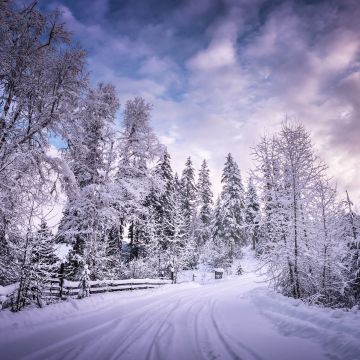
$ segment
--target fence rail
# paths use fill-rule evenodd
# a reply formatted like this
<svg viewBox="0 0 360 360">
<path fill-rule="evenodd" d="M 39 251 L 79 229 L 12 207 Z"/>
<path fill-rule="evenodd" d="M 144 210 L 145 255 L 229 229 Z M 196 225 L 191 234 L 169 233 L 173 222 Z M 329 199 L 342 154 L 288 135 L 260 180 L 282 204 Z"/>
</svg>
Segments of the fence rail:
<svg viewBox="0 0 360 360">
<path fill-rule="evenodd" d="M 172 281 L 167 279 L 127 279 L 123 280 L 105 280 L 91 281 L 89 282 L 90 288 L 90 294 L 94 294 L 107 292 L 124 291 L 128 291 L 144 289 L 156 288 L 160 286 L 173 283 Z M 42 292 L 44 298 L 53 299 L 59 298 L 64 299 L 71 297 L 77 297 L 81 289 L 81 285 L 80 282 L 74 281 L 70 281 L 63 279 L 52 278 L 47 280 Z M 2 303 L 16 291 L 18 287 L 13 284 L 8 287 L 8 288 L 12 287 L 10 291 L 0 291 L 0 308 L 1 310 Z"/>
<path fill-rule="evenodd" d="M 106 280 L 90 281 L 90 294 L 93 294 L 107 292 L 136 290 L 153 288 L 172 283 L 172 280 L 162 279 L 127 279 L 125 280 Z M 64 279 L 62 283 L 60 279 L 49 279 L 49 286 L 45 286 L 43 294 L 49 297 L 60 297 L 65 300 L 68 297 L 73 297 L 78 295 L 81 288 L 80 282 L 70 281 Z"/>
</svg>

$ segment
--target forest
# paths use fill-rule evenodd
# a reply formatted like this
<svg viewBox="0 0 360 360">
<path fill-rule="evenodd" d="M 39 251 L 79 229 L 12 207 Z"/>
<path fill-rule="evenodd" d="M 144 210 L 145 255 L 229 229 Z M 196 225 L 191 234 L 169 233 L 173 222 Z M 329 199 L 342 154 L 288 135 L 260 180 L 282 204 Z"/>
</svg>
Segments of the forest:
<svg viewBox="0 0 360 360">
<path fill-rule="evenodd" d="M 8 305 L 15 312 L 31 304 L 42 307 L 49 301 L 42 295 L 48 279 L 62 277 L 86 285 L 89 280 L 144 278 L 171 278 L 175 283 L 179 272 L 203 266 L 209 269 L 221 268 L 229 273 L 242 275 L 241 260 L 244 247 L 251 247 L 261 265 L 258 271 L 263 272 L 272 286 L 282 294 L 310 303 L 331 307 L 352 308 L 360 305 L 360 217 L 349 193 L 337 193 L 336 181 L 327 175 L 327 166 L 317 155 L 309 133 L 299 121 L 284 121 L 279 131 L 262 137 L 252 149 L 253 168 L 249 176 L 244 177 L 236 160 L 238 154 L 230 154 L 224 159 L 221 194 L 214 200 L 208 163 L 205 159 L 199 169 L 195 169 L 189 156 L 181 174 L 173 173 L 169 151 L 160 142 L 151 125 L 152 105 L 140 95 L 121 104 L 116 89 L 112 84 L 92 84 L 88 70 L 86 53 L 74 42 L 58 11 L 47 13 L 40 11 L 36 3 L 20 8 L 11 1 L 0 0 L 0 285 L 20 284 Z M 53 232 L 48 223 L 46 210 L 64 196 L 66 202 L 58 228 Z M 65 246 L 69 250 L 64 261 L 59 258 L 57 248 Z"/>
</svg>

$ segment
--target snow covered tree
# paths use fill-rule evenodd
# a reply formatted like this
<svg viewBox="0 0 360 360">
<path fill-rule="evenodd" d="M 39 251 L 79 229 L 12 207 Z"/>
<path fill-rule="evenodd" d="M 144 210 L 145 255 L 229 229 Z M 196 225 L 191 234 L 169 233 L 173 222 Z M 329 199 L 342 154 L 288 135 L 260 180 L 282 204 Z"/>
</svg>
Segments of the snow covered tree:
<svg viewBox="0 0 360 360">
<path fill-rule="evenodd" d="M 260 205 L 256 191 L 256 189 L 254 185 L 251 177 L 250 176 L 248 183 L 247 191 L 245 197 L 245 217 L 246 231 L 248 235 L 249 241 L 252 245 L 252 249 L 253 247 L 254 251 L 259 240 L 260 232 Z"/>
<path fill-rule="evenodd" d="M 195 234 L 197 242 L 197 246 L 200 247 L 204 245 L 206 241 L 210 240 L 211 234 L 211 230 L 210 226 L 211 224 L 212 216 L 213 194 L 211 190 L 210 173 L 206 160 L 204 160 L 201 166 L 199 173 L 198 181 L 196 186 L 197 190 L 197 208 L 195 230 Z"/>
<path fill-rule="evenodd" d="M 54 247 L 54 238 L 44 220 L 43 219 L 37 232 L 29 230 L 26 236 L 27 240 L 22 262 L 19 288 L 13 301 L 13 311 L 19 311 L 26 305 L 33 303 L 40 307 L 49 302 L 55 299 L 51 297 L 50 290 L 50 280 L 57 277 L 58 273 L 58 264 L 59 260 L 55 254 Z"/>
<path fill-rule="evenodd" d="M 58 264 L 59 260 L 55 254 L 54 247 L 54 238 L 48 227 L 46 222 L 42 220 L 40 227 L 33 239 L 34 241 L 30 259 L 29 289 L 31 292 L 32 297 L 36 299 L 37 304 L 41 307 L 43 306 L 44 302 L 50 302 L 54 300 L 51 296 L 49 289 L 51 286 L 50 280 L 58 276 L 59 265 Z"/>
<path fill-rule="evenodd" d="M 77 110 L 73 115 L 78 125 L 68 139 L 68 147 L 64 156 L 69 163 L 75 176 L 77 187 L 69 196 L 63 219 L 59 227 L 58 237 L 67 243 L 72 244 L 73 248 L 69 255 L 66 272 L 71 279 L 78 279 L 85 263 L 88 264 L 92 278 L 103 278 L 107 272 L 106 266 L 107 248 L 109 236 L 114 236 L 113 228 L 119 215 L 120 207 L 116 189 L 109 176 L 109 164 L 116 158 L 108 159 L 112 152 L 114 137 L 114 127 L 115 114 L 119 105 L 114 86 L 100 84 L 94 89 L 89 89 L 87 96 L 82 99 Z"/>
<path fill-rule="evenodd" d="M 360 238 L 359 234 L 360 230 L 360 224 L 359 217 L 357 217 L 352 208 L 353 204 L 350 199 L 348 192 L 346 192 L 347 198 L 344 204 L 346 208 L 345 216 L 343 216 L 343 222 L 345 230 L 344 235 L 347 244 L 347 248 L 345 261 L 346 269 L 346 281 L 347 281 L 345 289 L 347 299 L 346 300 L 348 306 L 360 305 Z"/>
<path fill-rule="evenodd" d="M 152 106 L 140 97 L 136 97 L 132 100 L 128 100 L 125 106 L 123 126 L 119 148 L 119 153 L 120 159 L 116 179 L 117 185 L 122 198 L 123 215 L 119 218 L 119 222 L 128 225 L 128 234 L 130 245 L 130 259 L 137 258 L 140 256 L 140 245 L 143 241 L 144 231 L 149 213 L 146 204 L 151 191 L 160 191 L 163 184 L 152 172 L 151 165 L 162 154 L 163 150 L 159 142 L 150 125 L 150 114 Z"/>
<path fill-rule="evenodd" d="M 174 282 L 176 282 L 177 275 L 181 270 L 193 268 L 197 261 L 197 257 L 196 244 L 193 237 L 187 237 L 188 233 L 188 228 L 187 228 L 182 199 L 182 185 L 176 173 L 174 179 L 174 197 L 172 218 L 171 227 L 171 237 L 169 238 L 169 242 L 164 254 L 167 273 L 171 271 L 173 272 Z"/>
<path fill-rule="evenodd" d="M 319 221 L 311 213 L 309 209 L 314 207 L 314 202 L 318 197 L 317 192 L 319 183 L 325 175 L 326 166 L 314 155 L 309 134 L 305 130 L 302 125 L 284 123 L 281 132 L 270 141 L 264 139 L 255 150 L 255 154 L 258 161 L 259 183 L 262 187 L 265 204 L 265 228 L 269 228 L 271 234 L 265 234 L 266 239 L 262 244 L 262 259 L 267 265 L 273 281 L 285 294 L 298 298 L 308 298 L 316 294 L 319 287 L 314 277 L 319 276 L 316 263 L 317 251 L 324 246 L 317 238 L 315 228 L 318 228 Z"/>
<path fill-rule="evenodd" d="M 185 168 L 182 173 L 181 180 L 181 184 L 182 206 L 187 228 L 190 234 L 192 231 L 192 223 L 194 218 L 196 206 L 196 199 L 197 195 L 195 181 L 195 170 L 193 166 L 192 161 L 189 156 L 185 164 Z"/>
<path fill-rule="evenodd" d="M 330 180 L 324 177 L 318 181 L 314 188 L 313 201 L 308 203 L 307 210 L 310 214 L 313 224 L 306 229 L 306 236 L 308 240 L 306 246 L 309 265 L 309 272 L 311 269 L 313 290 L 315 299 L 319 302 L 332 306 L 340 304 L 344 304 L 344 296 L 343 291 L 345 284 L 344 272 L 342 262 L 346 252 L 346 245 L 341 232 L 341 213 L 339 205 L 336 201 L 336 188 L 332 185 Z"/>
<path fill-rule="evenodd" d="M 180 181 L 180 199 L 185 226 L 186 230 L 185 237 L 186 241 L 191 248 L 195 244 L 194 223 L 195 218 L 196 214 L 196 203 L 197 195 L 195 181 L 195 170 L 193 166 L 191 158 L 189 157 L 186 162 Z M 193 260 L 191 266 L 196 266 L 198 260 L 198 256 L 197 252 L 194 252 Z"/>
<path fill-rule="evenodd" d="M 37 7 L 36 1 L 23 7 L 16 1 L 1 1 L 0 8 L 0 125 L 0 268 L 5 269 L 0 276 L 0 282 L 14 281 L 19 276 L 5 266 L 9 259 L 21 262 L 18 258 L 18 251 L 26 242 L 24 235 L 18 228 L 27 228 L 28 209 L 32 204 L 24 200 L 32 197 L 31 193 L 35 187 L 43 190 L 35 192 L 43 199 L 42 194 L 48 190 L 50 170 L 62 173 L 66 171 L 66 164 L 48 155 L 50 134 L 61 137 L 69 128 L 69 115 L 87 83 L 87 78 L 84 69 L 84 52 L 72 46 L 70 34 L 60 21 L 58 12 L 43 14 Z M 71 184 L 71 177 L 61 176 L 64 185 Z"/>
<path fill-rule="evenodd" d="M 76 125 L 67 140 L 68 144 L 65 154 L 65 158 L 69 163 L 80 189 L 92 184 L 99 184 L 105 180 L 110 165 L 108 161 L 108 155 L 113 151 L 115 114 L 119 106 L 119 102 L 113 85 L 99 83 L 96 88 L 90 88 L 84 99 L 79 103 L 79 107 L 72 116 Z"/>
<path fill-rule="evenodd" d="M 162 181 L 163 187 L 163 191 L 158 194 L 153 196 L 154 209 L 156 213 L 156 220 L 159 225 L 159 236 L 162 249 L 166 250 L 170 240 L 173 236 L 173 229 L 175 218 L 175 186 L 173 174 L 170 162 L 170 154 L 165 150 L 155 169 L 155 173 L 158 179 Z"/>
<path fill-rule="evenodd" d="M 215 212 L 213 228 L 213 236 L 215 239 L 215 243 L 219 241 L 224 242 L 229 250 L 229 256 L 232 259 L 240 249 L 240 247 L 246 245 L 246 237 L 244 216 L 245 206 L 244 191 L 241 179 L 240 171 L 237 164 L 234 160 L 231 154 L 228 154 L 223 171 L 222 180 L 223 188 L 218 202 L 215 208 Z"/>
<path fill-rule="evenodd" d="M 224 217 L 225 213 L 222 207 L 220 195 L 215 204 L 214 211 L 212 227 L 212 239 L 205 244 L 204 255 L 204 262 L 213 268 L 230 268 L 232 264 L 234 256 L 234 243 L 222 237 L 225 232 L 224 226 L 225 222 Z"/>
</svg>

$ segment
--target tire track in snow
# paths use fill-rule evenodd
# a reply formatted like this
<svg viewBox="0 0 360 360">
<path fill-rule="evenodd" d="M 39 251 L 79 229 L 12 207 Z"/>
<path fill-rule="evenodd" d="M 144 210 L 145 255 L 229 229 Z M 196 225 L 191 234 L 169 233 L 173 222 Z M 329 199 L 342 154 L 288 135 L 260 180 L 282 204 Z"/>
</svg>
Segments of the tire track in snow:
<svg viewBox="0 0 360 360">
<path fill-rule="evenodd" d="M 159 359 L 163 358 L 160 350 L 158 341 L 160 336 L 159 335 L 167 324 L 168 328 L 172 328 L 173 325 L 170 323 L 168 321 L 170 317 L 177 308 L 181 301 L 181 299 L 176 302 L 176 303 L 166 315 L 164 319 L 157 328 L 157 329 L 154 335 L 153 334 L 153 339 L 147 352 L 146 356 L 146 360 L 151 360 L 153 352 L 155 352 L 155 359 Z M 171 333 L 170 336 L 171 338 Z"/>
<path fill-rule="evenodd" d="M 81 340 L 87 338 L 91 338 L 97 335 L 101 331 L 101 335 L 99 339 L 95 339 L 95 344 L 91 342 L 90 349 L 94 347 L 97 342 L 103 345 L 102 340 L 114 332 L 114 328 L 122 322 L 132 318 L 137 313 L 141 313 L 143 322 L 140 322 L 137 326 L 131 328 L 132 331 L 127 333 L 125 340 L 129 338 L 142 326 L 144 322 L 151 324 L 146 328 L 149 328 L 154 325 L 149 320 L 153 317 L 152 310 L 158 308 L 158 305 L 163 305 L 163 300 L 161 299 L 155 302 L 134 310 L 126 314 L 112 319 L 95 326 L 93 326 L 89 329 L 84 330 L 75 335 L 68 334 L 69 336 L 55 344 L 51 344 L 27 356 L 23 357 L 24 359 L 33 360 L 31 359 L 37 360 L 42 358 L 47 359 L 55 353 L 60 353 L 67 346 L 71 346 L 74 342 L 74 349 L 80 346 Z M 64 357 L 55 356 L 54 359 L 64 359 Z M 115 310 L 110 308 L 111 312 Z M 176 296 L 174 294 L 171 298 Z"/>
<path fill-rule="evenodd" d="M 257 354 L 254 350 L 237 339 L 236 339 L 228 334 L 223 330 L 221 330 L 218 323 L 216 319 L 216 309 L 215 311 L 216 300 L 210 298 L 210 307 L 211 309 L 210 314 L 213 326 L 219 338 L 227 350 L 234 360 L 242 360 L 243 358 L 238 355 L 238 354 L 234 349 L 234 344 L 238 346 L 243 350 L 255 360 L 263 360 L 263 358 Z M 246 356 L 244 359 L 248 360 L 250 356 Z M 232 344 L 227 339 L 232 339 Z"/>
</svg>

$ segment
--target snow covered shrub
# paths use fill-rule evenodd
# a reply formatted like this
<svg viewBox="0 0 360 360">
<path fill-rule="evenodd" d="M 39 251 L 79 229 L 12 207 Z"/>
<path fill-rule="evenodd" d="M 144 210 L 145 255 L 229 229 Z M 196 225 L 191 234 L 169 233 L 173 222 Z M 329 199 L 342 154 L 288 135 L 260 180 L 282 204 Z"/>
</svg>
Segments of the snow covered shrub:
<svg viewBox="0 0 360 360">
<path fill-rule="evenodd" d="M 156 263 L 148 261 L 145 259 L 135 259 L 130 261 L 128 265 L 129 269 L 128 273 L 130 278 L 140 279 L 143 278 L 155 278 L 159 276 L 159 272 L 158 267 L 154 264 Z"/>
</svg>

